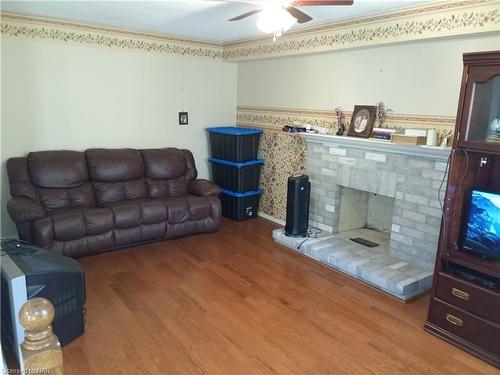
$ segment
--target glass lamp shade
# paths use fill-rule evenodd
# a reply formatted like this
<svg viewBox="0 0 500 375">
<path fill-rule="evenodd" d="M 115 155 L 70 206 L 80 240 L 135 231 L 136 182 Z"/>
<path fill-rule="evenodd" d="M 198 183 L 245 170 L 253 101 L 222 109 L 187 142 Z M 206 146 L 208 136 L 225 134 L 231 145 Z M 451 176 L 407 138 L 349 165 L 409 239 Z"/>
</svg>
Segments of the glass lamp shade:
<svg viewBox="0 0 500 375">
<path fill-rule="evenodd" d="M 295 23 L 298 20 L 292 16 L 284 9 L 278 4 L 271 3 L 264 8 L 259 17 L 257 22 L 257 26 L 262 32 L 267 33 L 279 33 L 284 32 L 290 29 Z"/>
</svg>

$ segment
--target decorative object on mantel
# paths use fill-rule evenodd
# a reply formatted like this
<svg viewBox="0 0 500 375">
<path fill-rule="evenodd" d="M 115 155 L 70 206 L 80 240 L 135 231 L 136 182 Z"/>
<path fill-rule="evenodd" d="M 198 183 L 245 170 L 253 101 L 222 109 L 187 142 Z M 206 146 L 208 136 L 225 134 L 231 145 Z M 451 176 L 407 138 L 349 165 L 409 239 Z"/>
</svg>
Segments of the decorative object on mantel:
<svg viewBox="0 0 500 375">
<path fill-rule="evenodd" d="M 290 125 L 285 125 L 282 129 L 283 131 L 291 133 L 307 132 L 311 132 L 311 130 L 312 126 L 310 124 L 297 121 L 295 121 Z"/>
<path fill-rule="evenodd" d="M 446 129 L 448 130 L 443 130 L 441 133 L 441 142 L 440 146 L 443 148 L 444 148 L 448 147 L 449 139 L 453 132 L 451 129 Z"/>
<path fill-rule="evenodd" d="M 369 138 L 371 134 L 373 127 L 374 119 L 375 121 L 377 106 L 356 105 L 354 109 L 349 128 L 347 135 L 356 137 Z"/>
<path fill-rule="evenodd" d="M 300 121 L 295 121 L 290 125 L 286 125 L 281 129 L 285 132 L 292 133 L 302 133 L 304 132 L 311 133 L 328 134 L 329 130 L 329 129 L 322 127 L 318 126 L 314 126 L 308 123 L 298 122 Z"/>
<path fill-rule="evenodd" d="M 413 129 L 409 128 L 411 129 L 405 129 L 404 135 L 405 134 L 406 136 L 423 137 L 427 137 L 427 131 L 424 129 Z"/>
<path fill-rule="evenodd" d="M 392 137 L 396 132 L 396 130 L 395 129 L 381 128 L 374 128 L 370 137 L 378 141 L 382 140 L 383 141 L 391 141 Z"/>
<path fill-rule="evenodd" d="M 392 139 L 394 143 L 399 143 L 415 145 L 426 145 L 427 141 L 427 130 L 423 129 L 405 129 L 404 134 L 395 134 Z"/>
<path fill-rule="evenodd" d="M 337 121 L 338 126 L 337 127 L 335 131 L 335 135 L 340 136 L 342 136 L 344 134 L 345 130 L 345 115 L 341 108 L 342 107 L 336 107 L 335 110 Z"/>
<path fill-rule="evenodd" d="M 356 137 L 340 137 L 333 135 L 325 135 L 305 133 L 299 133 L 298 135 L 309 143 L 316 143 L 324 146 L 367 150 L 375 152 L 384 152 L 417 156 L 421 158 L 434 158 L 446 162 L 450 154 L 450 148 L 432 147 L 428 147 L 424 145 L 420 145 L 400 144 L 388 142 L 380 142 L 373 140 Z"/>
<path fill-rule="evenodd" d="M 434 129 L 429 129 L 427 132 L 427 140 L 426 145 L 429 146 L 437 146 L 437 131 Z"/>
<path fill-rule="evenodd" d="M 387 107 L 383 101 L 381 101 L 377 103 L 376 113 L 376 117 L 374 123 L 374 127 L 377 128 L 382 127 L 385 120 L 387 116 L 387 114 L 393 112 L 392 108 Z"/>
<path fill-rule="evenodd" d="M 426 143 L 426 137 L 419 136 L 415 136 L 403 134 L 394 134 L 392 138 L 393 142 L 396 143 L 402 144 L 417 145 L 425 145 Z"/>
<path fill-rule="evenodd" d="M 310 132 L 322 134 L 328 134 L 330 130 L 324 127 L 316 126 L 312 126 Z"/>
</svg>

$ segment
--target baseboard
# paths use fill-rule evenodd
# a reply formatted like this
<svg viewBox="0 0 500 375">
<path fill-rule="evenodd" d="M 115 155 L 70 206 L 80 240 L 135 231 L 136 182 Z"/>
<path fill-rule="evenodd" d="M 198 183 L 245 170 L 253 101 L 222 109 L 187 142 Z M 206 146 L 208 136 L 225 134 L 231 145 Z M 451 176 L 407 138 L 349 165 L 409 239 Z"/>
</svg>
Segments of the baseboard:
<svg viewBox="0 0 500 375">
<path fill-rule="evenodd" d="M 259 211 L 257 215 L 266 219 L 281 225 L 284 226 L 285 226 L 285 221 L 278 219 L 272 216 Z"/>
</svg>

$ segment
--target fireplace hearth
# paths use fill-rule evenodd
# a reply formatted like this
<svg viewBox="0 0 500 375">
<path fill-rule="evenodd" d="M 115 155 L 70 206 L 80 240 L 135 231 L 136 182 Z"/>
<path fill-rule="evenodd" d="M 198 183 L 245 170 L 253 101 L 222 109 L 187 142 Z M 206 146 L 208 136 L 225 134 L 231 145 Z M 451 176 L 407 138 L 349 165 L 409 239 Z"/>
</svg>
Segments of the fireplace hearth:
<svg viewBox="0 0 500 375">
<path fill-rule="evenodd" d="M 396 296 L 406 300 L 430 288 L 439 234 L 441 215 L 439 189 L 444 179 L 449 150 L 416 146 L 387 144 L 349 138 L 323 135 L 303 135 L 308 142 L 308 173 L 311 183 L 310 226 L 323 230 L 323 236 L 318 239 L 309 239 L 300 247 L 299 251 L 334 268 L 347 273 Z M 296 250 L 294 241 L 282 237 L 279 230 L 273 234 L 276 240 Z M 372 249 L 350 240 L 357 237 L 380 244 Z"/>
</svg>

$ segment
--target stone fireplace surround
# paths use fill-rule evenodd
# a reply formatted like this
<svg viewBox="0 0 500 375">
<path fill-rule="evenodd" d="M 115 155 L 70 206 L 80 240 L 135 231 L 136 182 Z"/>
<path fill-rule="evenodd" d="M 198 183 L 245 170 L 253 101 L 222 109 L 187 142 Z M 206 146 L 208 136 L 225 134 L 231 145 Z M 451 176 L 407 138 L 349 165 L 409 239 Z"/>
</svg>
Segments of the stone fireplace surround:
<svg viewBox="0 0 500 375">
<path fill-rule="evenodd" d="M 445 173 L 449 150 L 419 146 L 405 145 L 326 135 L 303 134 L 308 146 L 307 172 L 311 182 L 310 227 L 323 229 L 323 238 L 307 240 L 298 251 L 380 288 L 405 300 L 430 288 L 442 215 L 438 195 Z M 355 189 L 395 199 L 388 252 L 377 248 L 367 248 L 338 237 L 341 188 Z M 304 240 L 285 237 L 280 229 L 273 234 L 277 241 L 295 249 Z"/>
</svg>

